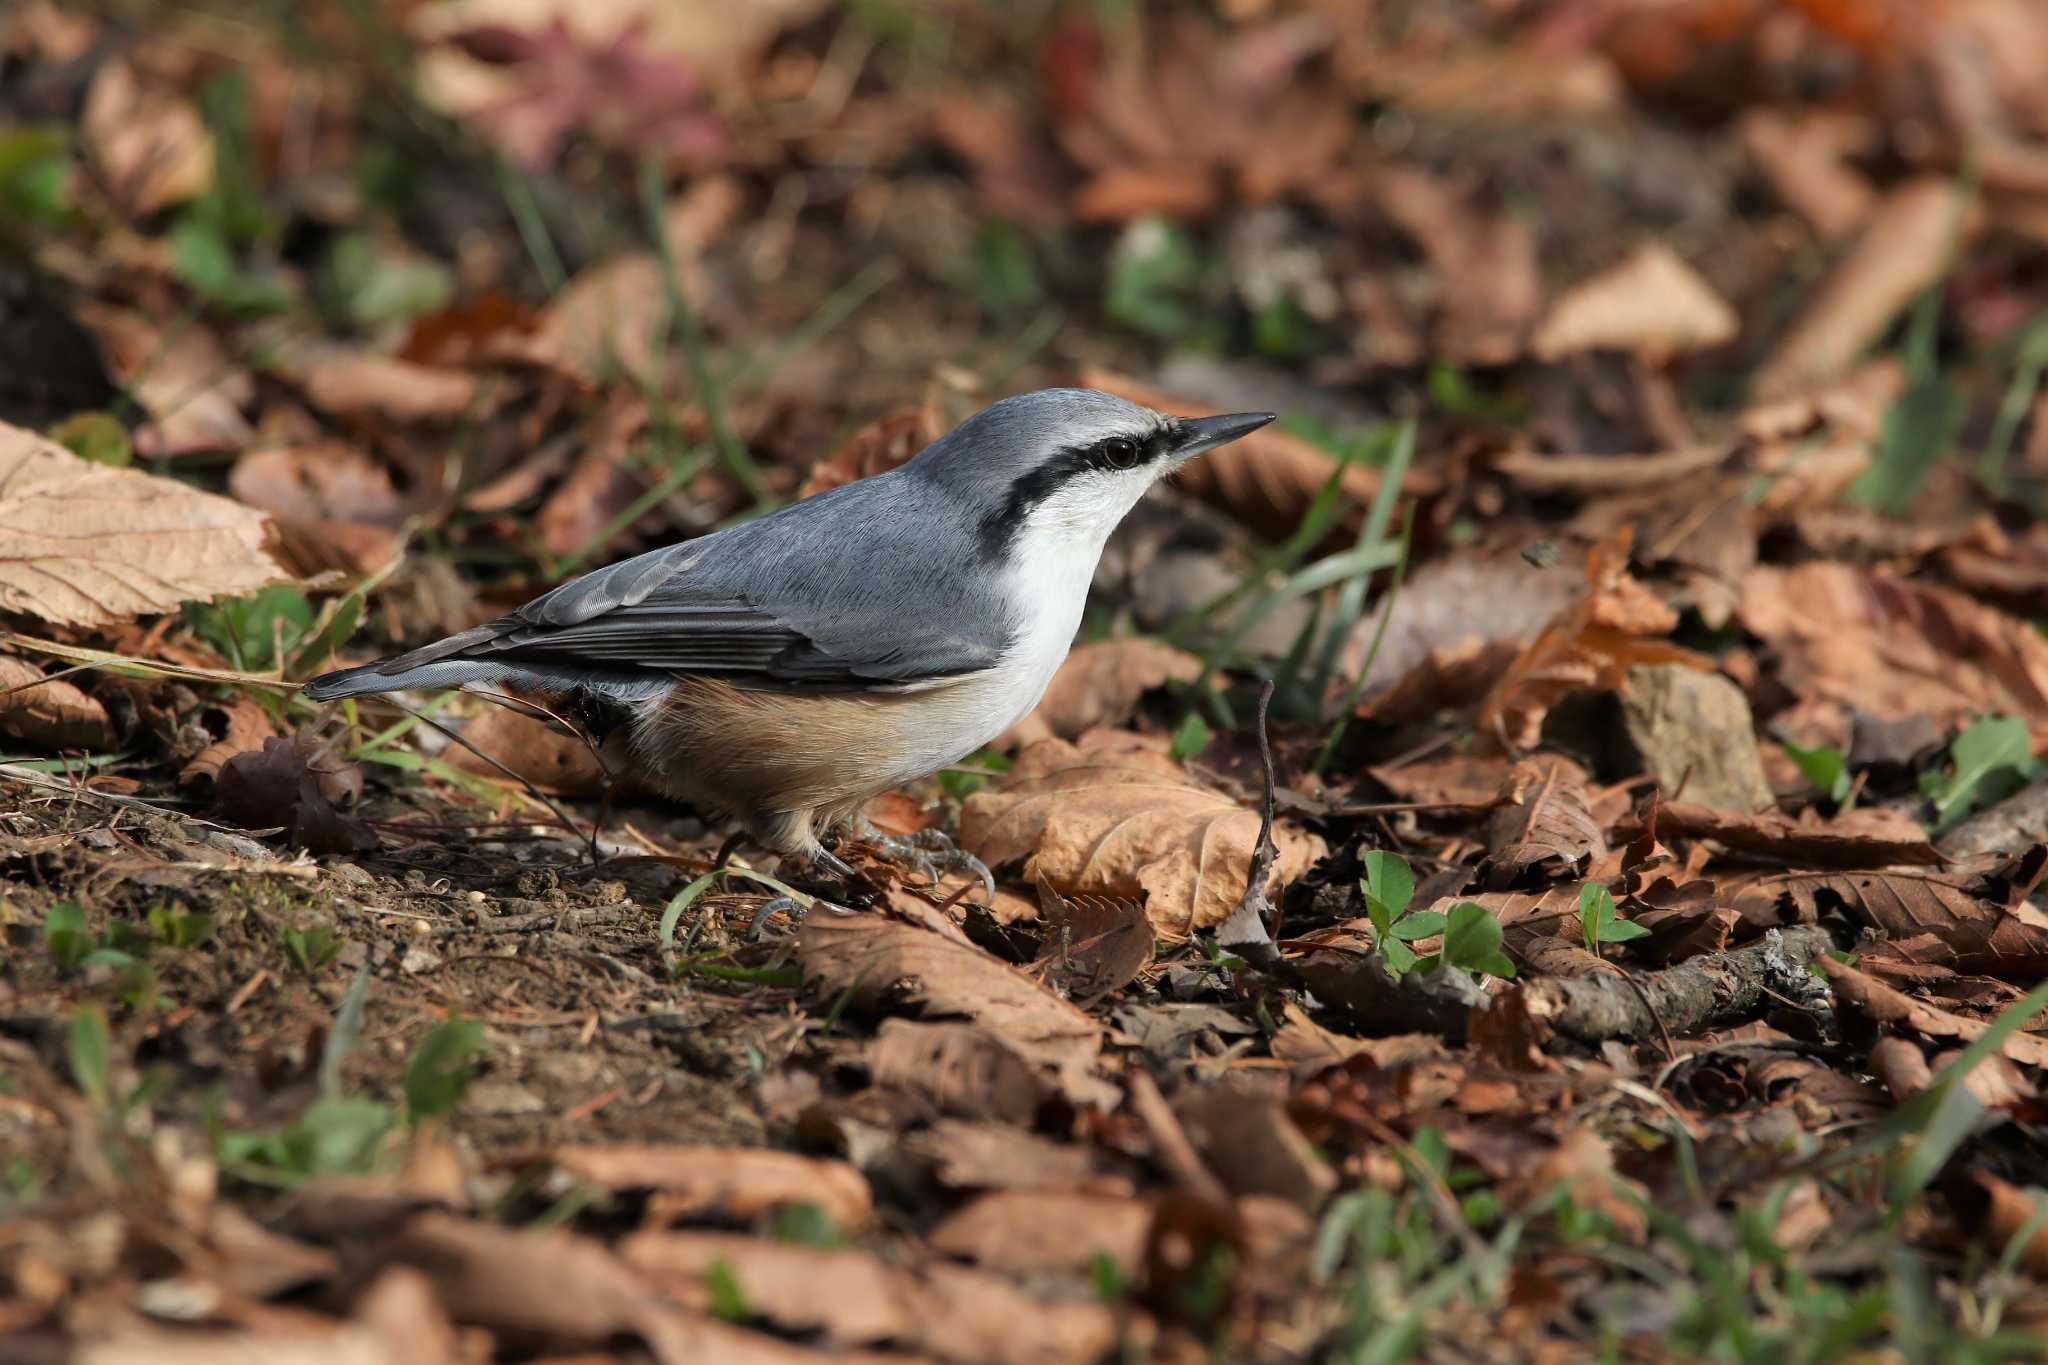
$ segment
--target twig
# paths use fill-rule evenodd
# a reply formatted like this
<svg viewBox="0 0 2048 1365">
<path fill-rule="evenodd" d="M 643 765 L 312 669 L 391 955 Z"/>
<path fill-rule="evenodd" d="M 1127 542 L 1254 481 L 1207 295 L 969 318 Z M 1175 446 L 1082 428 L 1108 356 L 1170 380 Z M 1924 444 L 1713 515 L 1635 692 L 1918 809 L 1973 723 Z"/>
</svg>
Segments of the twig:
<svg viewBox="0 0 2048 1365">
<path fill-rule="evenodd" d="M 1217 929 L 1216 942 L 1258 966 L 1271 967 L 1280 961 L 1265 919 L 1274 909 L 1265 891 L 1278 850 L 1272 836 L 1276 807 L 1276 778 L 1267 727 L 1267 710 L 1275 686 L 1269 678 L 1262 684 L 1257 711 L 1256 730 L 1262 767 L 1263 787 L 1260 831 L 1248 873 L 1246 888 L 1237 906 Z"/>
<path fill-rule="evenodd" d="M 1827 928 L 1810 924 L 1769 932 L 1761 942 L 1737 949 L 1701 955 L 1671 968 L 1647 974 L 1639 981 L 1625 976 L 1548 977 L 1527 981 L 1516 989 L 1528 1013 L 1580 1042 L 1594 1044 L 1615 1039 L 1640 1039 L 1655 1031 L 1683 1035 L 1749 1018 L 1764 999 L 1804 994 L 1817 1000 L 1821 988 L 1806 972 L 1807 965 L 1835 946 Z"/>
</svg>

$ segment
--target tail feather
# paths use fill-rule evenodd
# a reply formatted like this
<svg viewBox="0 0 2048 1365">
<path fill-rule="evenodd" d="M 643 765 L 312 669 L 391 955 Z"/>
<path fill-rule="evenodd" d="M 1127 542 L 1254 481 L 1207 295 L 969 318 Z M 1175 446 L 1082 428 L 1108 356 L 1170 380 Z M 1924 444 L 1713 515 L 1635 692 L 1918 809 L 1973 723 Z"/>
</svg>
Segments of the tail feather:
<svg viewBox="0 0 2048 1365">
<path fill-rule="evenodd" d="M 456 659 L 444 660 L 410 668 L 392 668 L 392 664 L 402 662 L 404 655 L 396 659 L 331 672 L 312 679 L 303 686 L 302 695 L 315 702 L 327 702 L 353 696 L 406 690 L 453 688 L 471 683 L 491 681 L 504 676 L 508 670 L 502 663 Z"/>
</svg>

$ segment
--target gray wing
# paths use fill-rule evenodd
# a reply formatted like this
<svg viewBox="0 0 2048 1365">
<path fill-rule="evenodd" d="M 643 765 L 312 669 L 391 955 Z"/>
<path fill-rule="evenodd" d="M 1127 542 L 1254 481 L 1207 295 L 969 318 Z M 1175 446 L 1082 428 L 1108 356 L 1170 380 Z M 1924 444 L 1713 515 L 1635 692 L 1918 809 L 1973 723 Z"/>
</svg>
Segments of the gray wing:
<svg viewBox="0 0 2048 1365">
<path fill-rule="evenodd" d="M 638 556 L 564 584 L 503 618 L 383 663 L 378 671 L 393 673 L 451 659 L 588 667 L 599 671 L 707 673 L 786 685 L 832 688 L 910 685 L 994 667 L 1008 639 L 1002 605 L 981 595 L 970 565 L 888 533 L 887 527 L 908 525 L 901 518 L 876 520 L 862 498 L 834 498 L 860 486 L 850 485 L 715 535 Z M 840 503 L 840 517 L 819 516 L 819 504 Z"/>
</svg>

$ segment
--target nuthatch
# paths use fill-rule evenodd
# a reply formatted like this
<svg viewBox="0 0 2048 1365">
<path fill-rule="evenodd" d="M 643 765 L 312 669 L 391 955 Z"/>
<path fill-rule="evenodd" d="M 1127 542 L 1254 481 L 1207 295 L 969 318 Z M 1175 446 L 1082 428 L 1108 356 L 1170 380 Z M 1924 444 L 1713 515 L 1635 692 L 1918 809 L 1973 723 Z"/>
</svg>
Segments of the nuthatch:
<svg viewBox="0 0 2048 1365">
<path fill-rule="evenodd" d="M 761 846 L 845 872 L 820 841 L 844 824 L 866 829 L 861 809 L 872 796 L 934 773 L 983 747 L 1034 708 L 1071 646 L 1106 538 L 1155 480 L 1198 454 L 1248 434 L 1274 419 L 1268 412 L 1176 419 L 1092 389 L 1046 389 L 995 402 L 892 471 L 838 487 L 698 539 L 643 554 L 572 580 L 494 621 L 378 663 L 322 675 L 303 689 L 316 702 L 404 689 L 489 685 L 553 696 L 587 727 L 609 762 L 678 799 L 735 818 Z"/>
</svg>

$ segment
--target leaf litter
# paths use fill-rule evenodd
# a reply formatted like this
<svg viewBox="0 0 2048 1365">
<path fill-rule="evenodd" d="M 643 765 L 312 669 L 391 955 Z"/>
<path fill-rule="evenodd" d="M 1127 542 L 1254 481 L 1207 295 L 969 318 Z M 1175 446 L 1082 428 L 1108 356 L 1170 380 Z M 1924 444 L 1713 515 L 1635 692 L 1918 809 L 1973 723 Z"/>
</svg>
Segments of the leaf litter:
<svg viewBox="0 0 2048 1365">
<path fill-rule="evenodd" d="M 0 345 L 0 781 L 0 1005 L 0 1336 L 33 1359 L 968 1361 L 1704 1358 L 1921 1350 L 1931 1358 L 2023 1358 L 2048 1327 L 2039 984 L 2048 978 L 2039 761 L 2048 709 L 2039 518 L 2048 435 L 2038 335 L 2048 208 L 2043 18 L 2017 2 L 1913 8 L 1800 0 L 1392 10 L 1333 2 L 1070 8 L 481 2 L 304 15 L 305 32 L 16 5 L 0 24 L 15 95 L 0 141 L 10 244 Z M 849 844 L 873 903 L 837 907 L 745 848 L 714 870 L 722 829 L 609 778 L 572 725 L 458 695 L 309 707 L 292 685 L 317 672 L 485 621 L 573 573 L 893 466 L 1002 392 L 1077 381 L 1179 414 L 1270 408 L 1282 421 L 1185 469 L 1118 533 L 1076 648 L 1036 711 L 987 751 L 870 806 L 889 835 L 955 837 L 1000 883 Z"/>
</svg>

